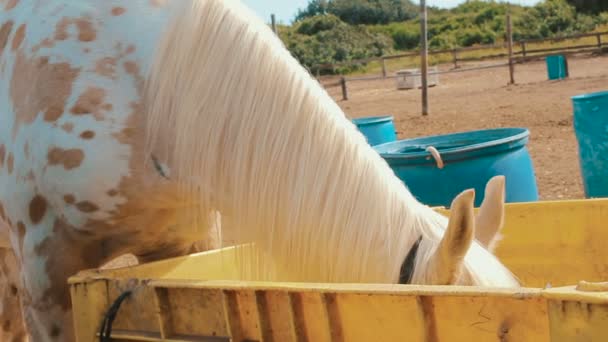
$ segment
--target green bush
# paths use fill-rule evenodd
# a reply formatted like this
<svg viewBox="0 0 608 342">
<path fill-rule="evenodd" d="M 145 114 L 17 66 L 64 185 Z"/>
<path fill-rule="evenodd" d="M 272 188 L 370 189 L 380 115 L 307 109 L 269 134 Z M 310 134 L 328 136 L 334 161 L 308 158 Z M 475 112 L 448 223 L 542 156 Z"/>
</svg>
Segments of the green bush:
<svg viewBox="0 0 608 342">
<path fill-rule="evenodd" d="M 363 59 L 390 53 L 394 50 L 411 50 L 419 48 L 420 36 L 420 23 L 416 16 L 418 9 L 410 0 L 311 0 L 307 8 L 299 12 L 296 23 L 290 27 L 281 28 L 281 37 L 294 56 L 315 73 L 317 64 L 332 64 L 350 61 L 354 59 Z M 505 40 L 505 20 L 508 9 L 513 20 L 513 30 L 514 40 L 552 37 L 592 31 L 599 26 L 608 24 L 608 13 L 578 12 L 569 2 L 573 3 L 577 0 L 545 0 L 532 7 L 524 7 L 491 0 L 469 0 L 450 10 L 430 7 L 428 11 L 428 35 L 430 49 L 448 49 L 483 44 L 494 44 Z M 359 66 L 349 66 L 335 71 L 346 72 L 356 70 Z M 594 0 L 581 0 L 587 4 Z"/>
<path fill-rule="evenodd" d="M 456 32 L 456 41 L 459 46 L 467 47 L 480 44 L 491 44 L 495 43 L 496 39 L 496 34 L 492 31 L 488 31 L 481 29 L 477 27 L 472 27 L 467 29 Z"/>
<path fill-rule="evenodd" d="M 299 9 L 295 17 L 295 21 L 299 21 L 309 17 L 313 17 L 320 14 L 327 14 L 327 0 L 310 0 L 306 8 L 302 9 Z"/>
<path fill-rule="evenodd" d="M 387 23 L 407 20 L 416 17 L 418 12 L 418 7 L 409 0 L 311 0 L 305 9 L 299 10 L 295 20 L 298 21 L 321 14 L 329 13 L 335 15 L 345 22 L 353 25 L 366 24 L 387 24 Z"/>
<path fill-rule="evenodd" d="M 391 38 L 393 42 L 393 48 L 396 50 L 408 50 L 417 48 L 419 46 L 420 38 L 420 29 L 419 25 L 408 22 L 409 23 L 393 23 L 386 25 L 382 25 L 370 26 L 370 30 L 373 32 L 385 35 Z"/>
<path fill-rule="evenodd" d="M 394 48 L 400 50 L 407 50 L 414 49 L 419 46 L 419 44 L 421 37 L 419 30 L 410 30 L 403 28 L 404 29 L 395 30 L 393 34 L 392 33 L 392 38 L 394 42 Z"/>
<path fill-rule="evenodd" d="M 318 64 L 335 64 L 355 60 L 381 56 L 392 52 L 392 41 L 390 37 L 378 32 L 372 32 L 364 25 L 356 26 L 348 25 L 335 16 L 323 14 L 305 19 L 295 25 L 290 32 L 284 33 L 282 37 L 291 53 L 304 65 L 308 67 L 311 72 L 326 72 L 330 70 L 319 70 Z M 335 71 L 342 72 L 355 71 L 359 66 L 353 66 L 347 66 Z"/>
<path fill-rule="evenodd" d="M 585 13 L 596 14 L 603 11 L 608 11 L 608 1 L 604 0 L 568 0 L 569 3 L 574 6 L 579 11 Z"/>
<path fill-rule="evenodd" d="M 318 32 L 331 30 L 335 28 L 340 25 L 346 25 L 339 18 L 335 16 L 330 14 L 324 15 L 318 15 L 313 17 L 307 18 L 299 22 L 296 29 L 297 33 L 311 36 L 317 34 Z"/>
<path fill-rule="evenodd" d="M 598 16 L 594 18 L 596 20 L 596 24 L 599 25 L 604 25 L 608 24 L 608 12 L 603 12 L 598 15 Z"/>
</svg>

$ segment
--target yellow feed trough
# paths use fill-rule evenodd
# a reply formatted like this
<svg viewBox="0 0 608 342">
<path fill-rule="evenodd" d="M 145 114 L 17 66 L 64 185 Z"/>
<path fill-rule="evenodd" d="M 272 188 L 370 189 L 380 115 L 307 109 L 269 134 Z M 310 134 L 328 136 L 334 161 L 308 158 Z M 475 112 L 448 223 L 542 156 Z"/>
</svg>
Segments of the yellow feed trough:
<svg viewBox="0 0 608 342">
<path fill-rule="evenodd" d="M 113 339 L 121 341 L 353 341 L 553 341 L 608 341 L 608 285 L 600 282 L 608 280 L 608 200 L 581 200 L 507 205 L 504 239 L 497 249 L 498 256 L 520 279 L 527 288 L 516 290 L 493 289 L 474 287 L 439 287 L 435 286 L 253 283 L 236 281 L 236 270 L 226 267 L 236 251 L 231 248 L 122 269 L 102 271 L 84 271 L 70 279 L 76 335 L 79 342 L 98 341 L 97 332 L 108 309 L 125 290 L 132 290 L 132 295 L 122 303 L 112 330 Z"/>
</svg>

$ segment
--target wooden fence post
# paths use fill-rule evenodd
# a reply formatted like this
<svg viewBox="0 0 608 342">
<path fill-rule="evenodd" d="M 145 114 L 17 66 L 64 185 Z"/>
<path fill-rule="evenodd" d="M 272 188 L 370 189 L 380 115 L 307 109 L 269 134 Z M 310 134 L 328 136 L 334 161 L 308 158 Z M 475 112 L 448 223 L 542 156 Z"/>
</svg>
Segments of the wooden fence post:
<svg viewBox="0 0 608 342">
<path fill-rule="evenodd" d="M 388 77 L 387 76 L 387 72 L 386 59 L 382 57 L 381 59 L 382 67 L 382 73 L 384 78 Z"/>
<path fill-rule="evenodd" d="M 523 39 L 522 41 L 520 41 L 521 48 L 522 50 L 522 54 L 524 58 L 525 58 L 527 54 L 526 51 L 526 43 Z"/>
<path fill-rule="evenodd" d="M 458 52 L 457 48 L 454 48 L 452 51 L 453 60 L 454 68 L 454 69 L 458 69 L 459 68 L 458 63 Z"/>
<path fill-rule="evenodd" d="M 508 51 L 510 79 L 510 84 L 514 84 L 515 83 L 514 76 L 514 71 L 513 50 L 513 43 L 512 26 L 512 22 L 510 13 L 507 13 L 507 29 Z"/>
<path fill-rule="evenodd" d="M 272 29 L 275 34 L 278 34 L 276 23 L 276 19 L 275 14 L 271 14 L 271 23 Z"/>
<path fill-rule="evenodd" d="M 596 36 L 597 40 L 598 48 L 600 51 L 601 53 L 602 45 L 601 35 L 599 32 Z"/>
<path fill-rule="evenodd" d="M 343 99 L 344 101 L 348 100 L 348 92 L 347 88 L 346 79 L 347 78 L 343 77 L 341 79 L 341 84 Z"/>
<path fill-rule="evenodd" d="M 428 106 L 428 47 L 427 24 L 427 17 L 426 0 L 420 0 L 420 14 L 421 36 L 421 66 L 422 100 L 422 115 L 424 116 L 428 115 L 429 111 Z"/>
</svg>

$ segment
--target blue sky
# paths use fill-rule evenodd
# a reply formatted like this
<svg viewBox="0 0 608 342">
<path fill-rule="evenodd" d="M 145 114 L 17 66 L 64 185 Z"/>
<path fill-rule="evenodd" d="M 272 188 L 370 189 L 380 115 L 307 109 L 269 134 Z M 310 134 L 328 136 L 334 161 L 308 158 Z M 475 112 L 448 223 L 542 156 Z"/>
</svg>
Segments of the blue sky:
<svg viewBox="0 0 608 342">
<path fill-rule="evenodd" d="M 308 0 L 241 0 L 247 5 L 256 11 L 264 19 L 269 22 L 271 13 L 275 13 L 279 22 L 290 23 L 299 8 L 304 8 L 308 2 Z M 466 0 L 426 0 L 429 5 L 441 7 L 453 7 Z M 530 5 L 538 2 L 541 0 L 509 0 L 510 3 L 525 5 Z M 419 1 L 415 0 L 413 1 L 416 3 Z"/>
</svg>

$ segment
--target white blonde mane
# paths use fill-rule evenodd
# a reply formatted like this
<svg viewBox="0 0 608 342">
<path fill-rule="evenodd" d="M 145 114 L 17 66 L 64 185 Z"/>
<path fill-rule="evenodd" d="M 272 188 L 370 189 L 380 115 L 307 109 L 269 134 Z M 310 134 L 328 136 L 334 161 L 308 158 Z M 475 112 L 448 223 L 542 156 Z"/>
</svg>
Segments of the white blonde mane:
<svg viewBox="0 0 608 342">
<path fill-rule="evenodd" d="M 425 236 L 419 253 L 414 281 L 422 282 L 425 276 L 423 267 L 440 240 L 447 222 L 445 218 L 417 202 L 385 162 L 370 146 L 327 93 L 289 53 L 267 25 L 237 1 L 196 0 L 187 1 L 166 32 L 151 70 L 147 90 L 148 119 L 147 128 L 147 154 L 153 154 L 169 166 L 172 180 L 180 183 L 188 197 L 197 200 L 196 213 L 202 218 L 211 210 L 218 210 L 232 222 L 223 228 L 225 233 L 235 237 L 235 243 L 253 242 L 272 258 L 277 269 L 271 270 L 271 262 L 260 254 L 249 277 L 257 279 L 332 282 L 396 282 L 403 259 L 414 242 L 421 235 Z M 505 281 L 508 271 L 489 253 L 476 244 L 466 260 L 466 265 L 482 285 Z"/>
</svg>

